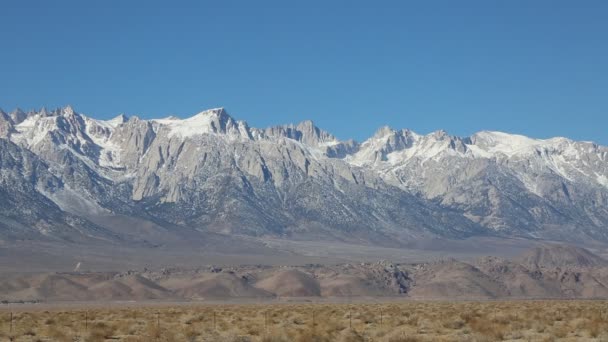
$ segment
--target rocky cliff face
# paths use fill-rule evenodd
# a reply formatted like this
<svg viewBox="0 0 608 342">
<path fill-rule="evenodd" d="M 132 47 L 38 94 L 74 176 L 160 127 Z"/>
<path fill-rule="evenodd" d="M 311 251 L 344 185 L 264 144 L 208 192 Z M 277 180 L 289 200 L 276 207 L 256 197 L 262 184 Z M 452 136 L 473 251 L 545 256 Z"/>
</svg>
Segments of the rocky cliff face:
<svg viewBox="0 0 608 342">
<path fill-rule="evenodd" d="M 208 110 L 187 119 L 170 118 L 150 120 L 121 116 L 105 121 L 93 119 L 67 107 L 52 111 L 0 113 L 0 174 L 4 189 L 14 188 L 12 196 L 31 197 L 29 211 L 17 215 L 28 219 L 51 214 L 85 220 L 92 215 L 127 215 L 146 218 L 167 227 L 183 226 L 197 231 L 294 238 L 318 238 L 393 245 L 422 236 L 462 237 L 485 234 L 569 240 L 608 239 L 608 147 L 560 138 L 541 140 L 495 132 L 481 132 L 465 138 L 451 136 L 442 131 L 425 135 L 384 127 L 366 142 L 341 141 L 308 121 L 295 125 L 256 129 L 230 117 L 223 108 Z M 3 197 L 4 222 L 11 204 L 19 201 Z M 25 160 L 38 162 L 37 178 L 20 169 L 37 169 Z"/>
</svg>

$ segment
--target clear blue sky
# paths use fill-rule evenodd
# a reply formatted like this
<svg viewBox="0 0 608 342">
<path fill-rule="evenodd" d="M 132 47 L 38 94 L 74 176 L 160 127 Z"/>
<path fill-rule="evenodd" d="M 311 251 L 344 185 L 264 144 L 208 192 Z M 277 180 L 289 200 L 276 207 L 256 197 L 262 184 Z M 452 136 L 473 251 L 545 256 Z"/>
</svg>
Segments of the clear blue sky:
<svg viewBox="0 0 608 342">
<path fill-rule="evenodd" d="M 462 136 L 484 129 L 521 133 L 537 137 L 562 136 L 608 144 L 608 1 L 599 0 L 361 1 L 102 1 L 3 1 L 0 7 L 0 107 L 8 111 L 18 106 L 26 109 L 71 104 L 80 112 L 107 119 L 123 112 L 147 118 L 174 115 L 185 117 L 206 108 L 224 106 L 235 117 L 258 127 L 310 119 L 341 138 L 365 139 L 383 124 L 424 133 L 440 129 Z"/>
</svg>

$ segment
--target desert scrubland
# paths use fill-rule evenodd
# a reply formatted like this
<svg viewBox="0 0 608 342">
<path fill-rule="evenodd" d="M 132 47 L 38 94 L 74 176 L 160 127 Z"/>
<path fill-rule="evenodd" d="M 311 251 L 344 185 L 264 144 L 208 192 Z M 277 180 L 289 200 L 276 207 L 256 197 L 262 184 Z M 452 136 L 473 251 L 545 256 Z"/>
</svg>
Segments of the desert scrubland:
<svg viewBox="0 0 608 342">
<path fill-rule="evenodd" d="M 44 307 L 2 307 L 0 322 L 0 339 L 18 341 L 250 341 L 498 341 L 600 341 L 608 339 L 608 303 L 604 301 L 567 301 L 441 302 L 401 302 L 391 303 L 318 303 L 167 305 L 128 307 L 124 303 L 119 306 Z"/>
</svg>

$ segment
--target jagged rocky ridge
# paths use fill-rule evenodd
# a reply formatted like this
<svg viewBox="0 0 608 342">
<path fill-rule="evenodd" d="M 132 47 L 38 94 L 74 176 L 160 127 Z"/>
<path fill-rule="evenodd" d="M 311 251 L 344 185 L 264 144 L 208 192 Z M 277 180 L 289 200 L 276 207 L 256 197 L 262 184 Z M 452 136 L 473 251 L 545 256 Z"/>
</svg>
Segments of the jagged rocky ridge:
<svg viewBox="0 0 608 342">
<path fill-rule="evenodd" d="M 302 239 L 331 239 L 387 245 L 395 245 L 421 237 L 437 236 L 454 238 L 481 235 L 555 239 L 569 241 L 608 240 L 608 148 L 588 142 L 578 142 L 563 138 L 541 140 L 497 132 L 481 132 L 465 138 L 453 136 L 441 131 L 422 136 L 411 131 L 382 128 L 365 142 L 341 141 L 308 121 L 295 125 L 257 129 L 234 119 L 223 109 L 207 110 L 187 119 L 173 118 L 146 120 L 122 115 L 107 121 L 93 119 L 67 107 L 54 110 L 0 112 L 0 190 L 3 194 L 0 217 L 1 239 L 39 238 L 75 239 L 72 230 L 79 231 L 78 235 L 102 241 L 121 240 L 120 232 L 107 232 L 103 225 L 91 223 L 90 218 L 111 215 L 124 215 L 150 220 L 168 229 L 179 226 L 198 231 Z"/>
</svg>

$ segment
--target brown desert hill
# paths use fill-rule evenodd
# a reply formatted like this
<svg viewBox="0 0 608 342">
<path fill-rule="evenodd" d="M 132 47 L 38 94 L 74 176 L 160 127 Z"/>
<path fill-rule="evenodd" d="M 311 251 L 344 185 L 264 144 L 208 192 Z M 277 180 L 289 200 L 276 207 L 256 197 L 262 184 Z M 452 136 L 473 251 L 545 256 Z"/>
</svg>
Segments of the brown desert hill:
<svg viewBox="0 0 608 342">
<path fill-rule="evenodd" d="M 218 298 L 264 298 L 273 297 L 273 294 L 262 289 L 256 288 L 249 284 L 247 280 L 232 273 L 214 273 L 209 275 L 187 281 L 182 281 L 182 284 L 176 289 L 176 293 L 181 297 L 195 299 Z"/>
<path fill-rule="evenodd" d="M 608 278 L 601 279 L 597 271 L 590 269 L 584 269 L 582 270 L 560 270 L 560 272 L 555 275 L 556 282 L 559 282 L 564 297 L 569 298 L 591 298 L 595 299 L 600 298 L 608 298 L 608 289 L 605 284 L 608 284 Z"/>
<path fill-rule="evenodd" d="M 163 299 L 171 297 L 171 292 L 165 288 L 150 280 L 140 275 L 126 275 L 124 276 L 117 276 L 112 279 L 97 284 L 90 287 L 89 290 L 96 299 L 105 300 L 138 300 Z"/>
<path fill-rule="evenodd" d="M 148 279 L 140 275 L 120 275 L 113 273 L 51 273 L 53 274 L 17 275 L 4 276 L 0 284 L 0 298 L 7 300 L 75 301 L 100 300 L 129 300 L 162 299 L 171 297 L 171 292 Z"/>
<path fill-rule="evenodd" d="M 222 267 L 209 266 L 192 269 L 178 267 L 169 269 L 117 272 L 21 273 L 0 274 L 0 300 L 12 302 L 32 300 L 54 302 L 65 301 L 162 300 L 169 299 L 192 300 L 205 300 L 237 298 L 310 297 L 358 297 L 391 296 L 416 299 L 458 299 L 573 298 L 608 298 L 608 267 L 605 260 L 582 248 L 558 245 L 545 245 L 530 251 L 520 258 L 521 262 L 494 257 L 482 257 L 471 263 L 450 259 L 435 262 L 414 264 L 396 264 L 386 261 L 370 263 L 350 263 L 330 265 L 312 264 L 297 266 L 239 265 Z"/>
<path fill-rule="evenodd" d="M 608 266 L 608 261 L 583 248 L 570 245 L 549 244 L 539 246 L 528 251 L 515 260 L 517 262 L 530 269 L 545 268 L 580 268 L 603 267 Z"/>
<path fill-rule="evenodd" d="M 68 301 L 76 301 L 89 300 L 94 298 L 85 286 L 71 279 L 67 276 L 60 274 L 42 274 L 38 276 L 32 277 L 21 278 L 20 283 L 27 286 L 12 292 L 9 296 L 12 298 L 24 300 L 45 300 Z"/>
<path fill-rule="evenodd" d="M 11 276 L 2 276 L 2 279 L 0 279 L 0 294 L 10 293 L 22 290 L 30 287 L 30 277 L 15 276 L 13 275 Z"/>
<path fill-rule="evenodd" d="M 530 250 L 517 259 L 519 263 L 492 257 L 479 258 L 475 265 L 483 272 L 506 288 L 510 297 L 545 298 L 608 298 L 608 269 L 605 260 L 585 249 L 573 246 L 552 244 L 540 246 Z"/>
<path fill-rule="evenodd" d="M 116 273 L 49 273 L 23 274 L 14 273 L 0 275 L 0 298 L 10 298 L 16 300 L 86 300 L 92 298 L 92 294 L 88 293 L 90 286 L 100 283 L 112 278 Z"/>
<path fill-rule="evenodd" d="M 448 259 L 426 264 L 417 265 L 412 270 L 414 282 L 412 287 L 408 294 L 411 297 L 422 299 L 427 298 L 477 299 L 489 299 L 501 297 L 507 295 L 506 289 L 498 282 L 494 280 L 472 265 L 452 259 Z"/>
<path fill-rule="evenodd" d="M 533 271 L 521 265 L 511 261 L 495 257 L 485 257 L 477 259 L 474 264 L 478 269 L 487 275 L 496 282 L 502 284 L 506 289 L 508 295 L 514 297 L 537 298 L 555 298 L 563 296 L 560 284 L 553 279 L 550 279 L 541 272 L 537 271 Z"/>
<path fill-rule="evenodd" d="M 336 274 L 331 276 L 325 277 L 320 280 L 321 294 L 324 297 L 335 297 L 358 296 L 385 296 L 394 294 L 376 286 L 367 279 L 357 276 L 342 274 Z"/>
<path fill-rule="evenodd" d="M 321 295 L 321 290 L 319 282 L 311 275 L 295 269 L 291 269 L 289 270 L 281 270 L 267 278 L 261 280 L 256 283 L 254 287 L 273 293 L 278 296 L 283 297 L 315 297 Z"/>
</svg>

